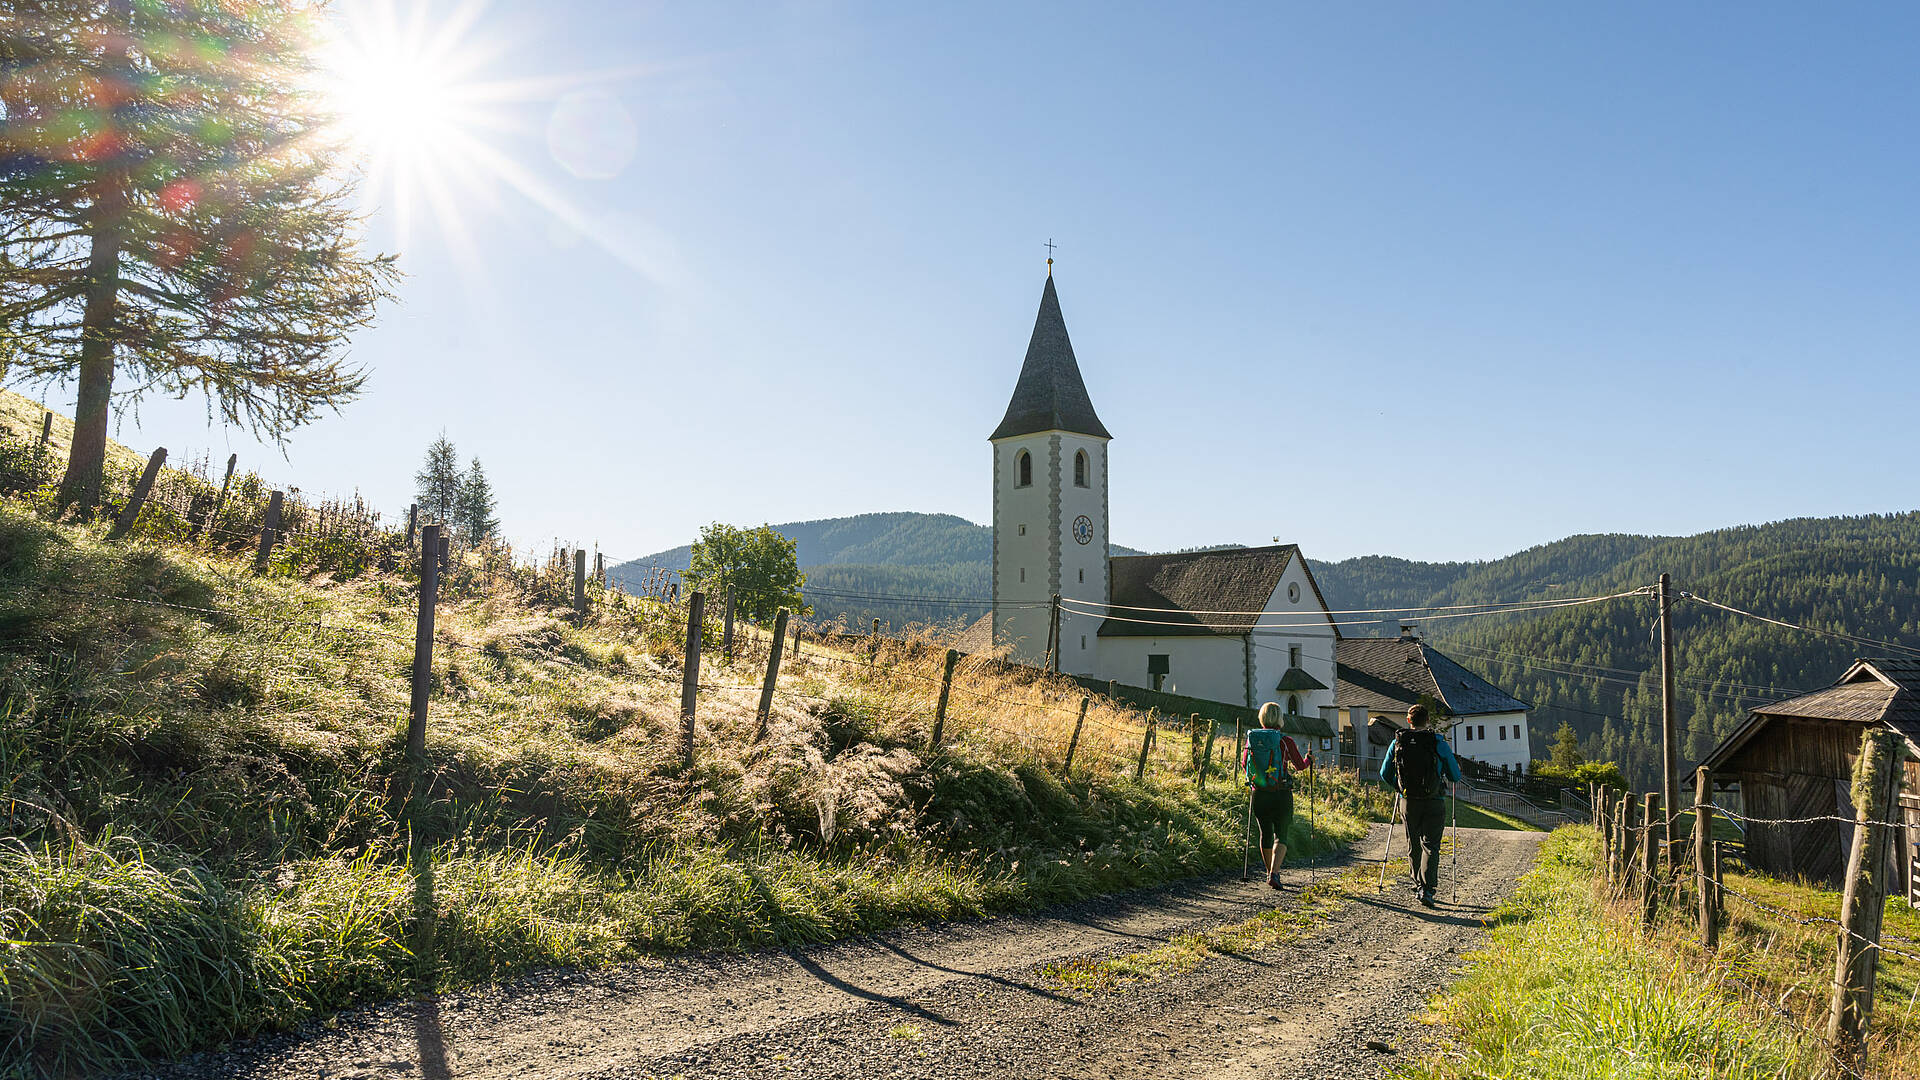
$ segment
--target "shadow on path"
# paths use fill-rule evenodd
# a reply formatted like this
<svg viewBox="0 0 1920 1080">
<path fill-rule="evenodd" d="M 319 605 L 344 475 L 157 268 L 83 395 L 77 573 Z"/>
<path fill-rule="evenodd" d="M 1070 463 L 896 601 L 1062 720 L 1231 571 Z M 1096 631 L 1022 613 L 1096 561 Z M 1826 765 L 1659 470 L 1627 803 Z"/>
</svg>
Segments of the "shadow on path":
<svg viewBox="0 0 1920 1080">
<path fill-rule="evenodd" d="M 956 1026 L 956 1021 L 928 1010 L 901 997 L 883 994 L 854 985 L 828 971 L 805 953 L 795 950 L 788 953 L 794 963 L 823 983 L 849 995 L 868 1001 L 885 1005 L 942 1026 Z"/>
<path fill-rule="evenodd" d="M 914 955 L 895 943 L 887 941 L 875 941 L 876 945 L 909 961 L 932 970 L 967 978 L 983 979 L 1008 988 L 1024 992 L 1063 1004 L 1074 1005 L 1080 1004 L 1072 998 L 1052 992 L 1040 987 L 984 972 L 971 972 L 943 966 Z"/>
</svg>

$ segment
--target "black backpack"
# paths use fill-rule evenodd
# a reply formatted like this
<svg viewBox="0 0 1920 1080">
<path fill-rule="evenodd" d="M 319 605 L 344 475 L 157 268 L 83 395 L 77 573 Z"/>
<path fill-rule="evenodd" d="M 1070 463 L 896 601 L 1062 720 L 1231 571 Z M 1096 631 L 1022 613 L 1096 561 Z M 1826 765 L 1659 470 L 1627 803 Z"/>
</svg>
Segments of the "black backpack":
<svg viewBox="0 0 1920 1080">
<path fill-rule="evenodd" d="M 1401 792 L 1409 798 L 1429 799 L 1442 797 L 1445 790 L 1441 776 L 1437 734 L 1429 730 L 1415 730 L 1399 732 L 1395 739 L 1395 765 L 1396 779 Z"/>
</svg>

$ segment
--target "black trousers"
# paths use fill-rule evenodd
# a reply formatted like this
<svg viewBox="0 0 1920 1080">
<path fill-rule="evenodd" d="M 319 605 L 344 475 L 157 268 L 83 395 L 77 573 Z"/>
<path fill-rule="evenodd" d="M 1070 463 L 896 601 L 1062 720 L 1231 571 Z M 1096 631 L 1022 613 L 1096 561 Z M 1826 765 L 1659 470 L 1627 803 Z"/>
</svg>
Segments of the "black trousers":
<svg viewBox="0 0 1920 1080">
<path fill-rule="evenodd" d="M 1430 891 L 1437 889 L 1439 868 L 1440 847 L 1446 824 L 1447 800 L 1443 797 L 1427 799 L 1405 798 L 1405 819 L 1410 849 L 1411 875 L 1415 886 Z"/>
</svg>

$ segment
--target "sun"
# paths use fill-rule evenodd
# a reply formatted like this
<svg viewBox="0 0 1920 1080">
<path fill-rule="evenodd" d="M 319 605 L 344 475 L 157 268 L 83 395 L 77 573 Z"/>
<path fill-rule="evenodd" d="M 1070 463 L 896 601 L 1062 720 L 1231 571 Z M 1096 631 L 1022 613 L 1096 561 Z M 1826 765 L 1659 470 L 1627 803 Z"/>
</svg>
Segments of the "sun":
<svg viewBox="0 0 1920 1080">
<path fill-rule="evenodd" d="M 489 112 L 490 88 L 478 75 L 487 54 L 465 38 L 479 4 L 438 11 L 429 2 L 410 5 L 408 18 L 402 20 L 392 0 L 363 0 L 336 8 L 319 59 L 318 83 L 333 119 L 334 132 L 371 201 L 392 212 L 398 237 L 404 245 L 422 203 L 455 241 L 463 239 L 457 190 L 480 182 L 488 154 L 480 135 L 496 122 Z"/>
</svg>

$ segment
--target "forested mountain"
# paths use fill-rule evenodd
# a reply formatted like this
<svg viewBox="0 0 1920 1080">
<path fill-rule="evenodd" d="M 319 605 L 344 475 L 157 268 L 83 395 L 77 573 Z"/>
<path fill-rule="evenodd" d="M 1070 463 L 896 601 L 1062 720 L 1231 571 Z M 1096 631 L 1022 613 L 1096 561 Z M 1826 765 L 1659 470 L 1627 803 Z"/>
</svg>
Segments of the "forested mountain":
<svg viewBox="0 0 1920 1080">
<path fill-rule="evenodd" d="M 1482 564 L 1424 564 L 1372 557 L 1315 567 L 1323 590 L 1334 608 L 1433 605 L 1603 594 L 1653 584 L 1662 571 L 1672 574 L 1675 592 L 1689 592 L 1745 610 L 1826 630 L 1920 647 L 1920 513 L 1784 521 L 1675 538 L 1616 535 L 1576 537 Z M 1442 650 L 1535 705 L 1536 748 L 1544 754 L 1548 736 L 1563 720 L 1573 724 L 1589 757 L 1616 760 L 1638 784 L 1656 779 L 1660 760 L 1658 665 L 1654 600 L 1638 598 L 1522 616 L 1427 621 L 1422 628 Z M 1887 653 L 1887 648 L 1768 625 L 1684 600 L 1675 604 L 1676 677 L 1683 755 L 1691 767 L 1758 702 L 1831 684 L 1852 658 Z"/>
</svg>

